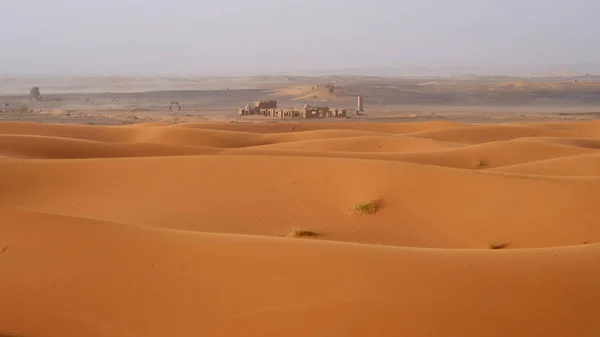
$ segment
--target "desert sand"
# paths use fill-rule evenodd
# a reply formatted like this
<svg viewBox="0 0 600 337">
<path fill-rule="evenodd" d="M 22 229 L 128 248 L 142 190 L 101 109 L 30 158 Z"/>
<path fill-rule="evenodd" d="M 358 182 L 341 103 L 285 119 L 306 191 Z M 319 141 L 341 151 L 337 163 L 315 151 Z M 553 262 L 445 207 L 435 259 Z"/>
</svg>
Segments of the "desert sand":
<svg viewBox="0 0 600 337">
<path fill-rule="evenodd" d="M 462 124 L 450 120 L 413 123 L 150 123 L 110 126 L 2 122 L 0 130 L 0 334 L 37 337 L 295 336 L 528 337 L 596 337 L 600 332 L 600 130 L 599 121 L 534 123 Z M 359 204 L 379 206 L 361 214 Z"/>
</svg>

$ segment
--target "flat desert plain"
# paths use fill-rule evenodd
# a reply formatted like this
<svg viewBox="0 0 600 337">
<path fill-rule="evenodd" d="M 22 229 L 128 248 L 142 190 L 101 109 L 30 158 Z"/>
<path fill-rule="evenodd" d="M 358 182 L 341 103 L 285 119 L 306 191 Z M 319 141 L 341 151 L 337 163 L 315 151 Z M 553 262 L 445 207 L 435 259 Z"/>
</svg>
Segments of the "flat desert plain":
<svg viewBox="0 0 600 337">
<path fill-rule="evenodd" d="M 315 336 L 508 337 L 596 337 L 600 332 L 600 121 L 481 124 L 462 124 L 451 120 L 408 123 L 158 123 L 111 126 L 0 122 L 0 335 L 30 337 Z"/>
</svg>

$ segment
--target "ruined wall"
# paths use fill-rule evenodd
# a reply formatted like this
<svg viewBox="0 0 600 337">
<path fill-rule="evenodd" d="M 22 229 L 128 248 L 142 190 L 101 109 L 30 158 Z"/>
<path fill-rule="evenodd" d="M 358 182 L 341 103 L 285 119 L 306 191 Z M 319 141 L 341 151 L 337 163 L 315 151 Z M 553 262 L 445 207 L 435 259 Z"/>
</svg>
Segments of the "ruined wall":
<svg viewBox="0 0 600 337">
<path fill-rule="evenodd" d="M 276 109 L 277 107 L 277 101 L 275 100 L 267 100 L 265 101 L 258 101 L 254 103 L 254 106 L 259 109 Z"/>
<path fill-rule="evenodd" d="M 302 118 L 306 119 L 311 118 L 346 117 L 346 110 L 338 109 L 332 109 L 328 107 L 315 107 L 293 108 L 284 109 L 272 108 L 258 108 L 246 106 L 245 108 L 238 110 L 238 114 L 242 116 L 249 115 L 260 115 L 268 117 L 281 118 Z M 274 101 L 260 101 L 262 102 L 266 102 L 266 105 L 272 105 Z"/>
</svg>

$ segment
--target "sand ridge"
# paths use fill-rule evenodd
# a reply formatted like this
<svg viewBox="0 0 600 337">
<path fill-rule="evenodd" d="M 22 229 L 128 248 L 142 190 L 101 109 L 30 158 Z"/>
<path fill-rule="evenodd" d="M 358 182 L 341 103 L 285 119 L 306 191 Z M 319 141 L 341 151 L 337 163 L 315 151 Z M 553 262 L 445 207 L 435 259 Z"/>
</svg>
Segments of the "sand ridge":
<svg viewBox="0 0 600 337">
<path fill-rule="evenodd" d="M 153 123 L 122 126 L 61 125 L 32 123 L 0 123 L 0 300 L 0 334 L 15 331 L 24 336 L 307 336 L 314 335 L 339 336 L 596 336 L 600 329 L 597 317 L 600 304 L 600 227 L 596 226 L 600 213 L 600 122 L 488 125 L 463 125 L 452 122 L 420 123 L 258 123 L 182 124 Z M 356 215 L 356 205 L 381 199 L 381 207 L 372 214 Z M 316 235 L 299 239 L 291 236 L 299 228 Z M 489 249 L 492 244 L 502 245 L 504 249 Z"/>
</svg>

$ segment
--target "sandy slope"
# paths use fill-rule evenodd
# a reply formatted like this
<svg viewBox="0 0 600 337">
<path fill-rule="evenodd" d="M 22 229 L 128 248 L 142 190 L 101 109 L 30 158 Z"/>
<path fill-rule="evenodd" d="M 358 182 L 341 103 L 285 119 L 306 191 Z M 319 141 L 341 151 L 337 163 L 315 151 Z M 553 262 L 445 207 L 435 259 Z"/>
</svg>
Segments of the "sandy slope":
<svg viewBox="0 0 600 337">
<path fill-rule="evenodd" d="M 442 332 L 449 336 L 594 336 L 600 327 L 597 317 L 599 268 L 589 268 L 600 263 L 600 246 L 594 245 L 566 248 L 514 251 L 465 251 L 404 249 L 289 239 L 200 234 L 148 228 L 26 212 L 5 210 L 1 214 L 2 243 L 9 247 L 0 257 L 4 277 L 0 279 L 3 304 L 0 308 L 0 325 L 37 336 L 283 336 L 437 336 Z"/>
<path fill-rule="evenodd" d="M 15 123 L 0 123 L 0 335 L 14 331 L 26 336 L 561 336 L 596 336 L 600 331 L 600 267 L 600 227 L 596 224 L 600 216 L 600 122 L 494 125 L 461 125 L 449 122 L 395 124 L 334 123 L 212 124 L 167 125 L 159 123 L 112 127 Z M 355 215 L 352 209 L 356 204 L 380 198 L 385 206 L 373 215 Z M 288 236 L 296 227 L 318 232 L 319 236 L 301 239 Z M 488 243 L 507 244 L 505 250 L 488 250 Z"/>
<path fill-rule="evenodd" d="M 308 85 L 298 85 L 300 86 L 285 87 L 287 88 L 270 90 L 270 93 L 275 97 L 286 97 L 290 98 L 294 100 L 311 101 L 339 101 L 343 100 L 338 93 L 330 93 L 328 89 L 324 85 L 316 87 Z"/>
<path fill-rule="evenodd" d="M 596 153 L 597 154 L 572 156 L 559 158 L 555 158 L 528 163 L 511 165 L 494 169 L 490 171 L 517 173 L 532 175 L 557 176 L 578 176 L 595 177 L 600 174 L 600 154 Z"/>
<path fill-rule="evenodd" d="M 152 143 L 130 143 L 124 144 L 66 138 L 42 136 L 20 135 L 0 135 L 0 155 L 5 157 L 24 158 L 38 158 L 53 159 L 76 158 L 102 158 L 125 157 L 165 156 L 188 155 L 215 154 L 220 153 L 220 149 L 216 148 L 196 146 L 162 144 Z"/>
</svg>

